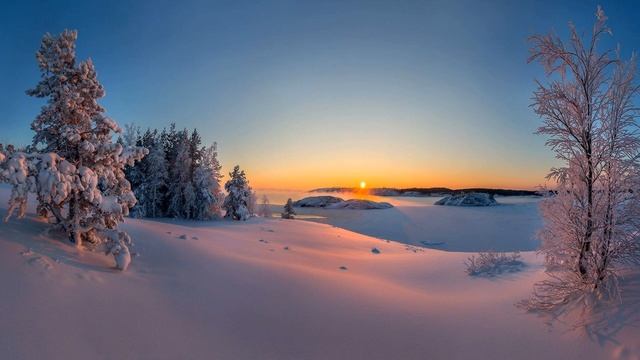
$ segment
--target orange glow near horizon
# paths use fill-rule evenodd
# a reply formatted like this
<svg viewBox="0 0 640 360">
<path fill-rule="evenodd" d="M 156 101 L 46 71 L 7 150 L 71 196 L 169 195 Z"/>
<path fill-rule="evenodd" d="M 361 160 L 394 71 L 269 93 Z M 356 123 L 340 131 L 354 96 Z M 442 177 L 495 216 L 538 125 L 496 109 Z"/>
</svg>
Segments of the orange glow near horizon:
<svg viewBox="0 0 640 360">
<path fill-rule="evenodd" d="M 558 165 L 551 155 L 547 158 L 528 160 L 521 154 L 501 149 L 492 149 L 490 154 L 482 156 L 481 150 L 470 154 L 462 147 L 449 146 L 431 151 L 420 151 L 416 148 L 397 146 L 375 146 L 365 143 L 358 143 L 360 138 L 350 138 L 339 146 L 313 149 L 308 145 L 299 145 L 295 150 L 283 151 L 276 146 L 271 147 L 274 151 L 243 153 L 232 152 L 232 161 L 223 152 L 221 160 L 223 164 L 239 164 L 245 171 L 252 187 L 256 189 L 289 190 L 307 190 L 326 187 L 341 187 L 360 188 L 360 182 L 366 180 L 366 189 L 387 187 L 392 188 L 410 188 L 445 187 L 453 189 L 481 187 L 486 188 L 500 188 L 534 190 L 547 183 L 545 178 L 550 168 Z M 385 144 L 384 139 L 373 138 L 367 141 L 375 144 Z M 231 165 L 226 165 L 226 176 Z"/>
<path fill-rule="evenodd" d="M 251 185 L 254 189 L 295 190 L 307 190 L 326 187 L 354 187 L 362 190 L 387 187 L 392 188 L 412 188 L 445 187 L 453 189 L 468 188 L 497 188 L 531 190 L 535 190 L 541 186 L 549 185 L 545 179 L 546 172 L 544 170 L 524 169 L 517 173 L 511 173 L 498 176 L 490 169 L 481 172 L 476 169 L 468 169 L 464 171 L 450 171 L 437 173 L 418 168 L 414 169 L 406 169 L 402 172 L 387 171 L 367 172 L 360 169 L 353 170 L 343 169 L 332 171 L 325 171 L 303 167 L 303 169 L 277 169 L 261 168 L 257 169 L 247 168 L 247 175 Z M 367 173 L 367 181 L 359 180 L 358 174 Z M 389 178 L 392 172 L 393 178 Z"/>
</svg>

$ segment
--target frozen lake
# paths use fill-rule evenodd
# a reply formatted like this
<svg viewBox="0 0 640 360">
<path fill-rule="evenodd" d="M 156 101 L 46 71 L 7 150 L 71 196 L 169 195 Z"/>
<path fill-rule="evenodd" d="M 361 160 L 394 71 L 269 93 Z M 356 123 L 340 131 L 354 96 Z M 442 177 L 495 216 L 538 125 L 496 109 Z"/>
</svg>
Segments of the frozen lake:
<svg viewBox="0 0 640 360">
<path fill-rule="evenodd" d="M 493 250 L 500 251 L 529 251 L 538 249 L 539 242 L 535 237 L 536 232 L 542 225 L 538 209 L 539 197 L 495 197 L 501 205 L 490 207 L 454 207 L 433 205 L 440 197 L 382 197 L 345 193 L 326 194 L 299 192 L 258 192 L 259 195 L 265 193 L 273 204 L 272 209 L 277 214 L 283 209 L 281 205 L 290 197 L 296 200 L 306 196 L 325 195 L 337 196 L 345 199 L 352 198 L 364 198 L 392 203 L 395 207 L 391 209 L 375 210 L 324 209 L 312 208 L 295 208 L 302 220 L 325 223 L 367 235 L 414 245 L 450 251 L 473 252 Z"/>
</svg>

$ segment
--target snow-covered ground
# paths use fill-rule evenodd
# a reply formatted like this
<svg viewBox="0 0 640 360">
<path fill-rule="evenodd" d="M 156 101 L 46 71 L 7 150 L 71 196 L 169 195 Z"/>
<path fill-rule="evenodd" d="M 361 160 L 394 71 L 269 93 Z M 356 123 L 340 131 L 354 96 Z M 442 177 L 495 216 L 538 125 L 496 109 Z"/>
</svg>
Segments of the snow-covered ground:
<svg viewBox="0 0 640 360">
<path fill-rule="evenodd" d="M 640 357 L 638 321 L 640 308 L 640 277 L 626 277 L 625 305 L 604 316 L 605 323 L 592 323 L 588 329 L 569 331 L 561 321 L 548 326 L 547 319 L 522 312 L 512 304 L 528 296 L 533 283 L 544 276 L 540 261 L 532 252 L 523 253 L 524 270 L 491 278 L 467 276 L 462 262 L 471 254 L 426 249 L 374 238 L 329 225 L 297 220 L 253 219 L 247 222 L 201 222 L 128 220 L 124 226 L 135 240 L 138 256 L 125 274 L 111 269 L 113 258 L 77 250 L 47 233 L 48 226 L 34 218 L 32 207 L 27 219 L 0 225 L 0 357 L 10 359 L 478 359 L 631 359 Z M 7 188 L 0 188 L 0 216 L 6 211 Z"/>
<path fill-rule="evenodd" d="M 539 243 L 535 236 L 536 232 L 542 224 L 538 209 L 539 197 L 495 197 L 500 206 L 484 207 L 465 207 L 433 206 L 442 197 L 384 197 L 368 196 L 364 199 L 380 202 L 384 201 L 394 204 L 393 208 L 373 211 L 367 210 L 354 210 L 307 208 L 295 208 L 299 218 L 332 225 L 367 235 L 414 245 L 450 251 L 463 251 L 467 252 L 496 250 L 501 251 L 530 251 L 538 249 Z M 282 205 L 274 205 L 270 208 L 276 217 L 282 210 Z M 267 193 L 270 199 L 282 200 L 278 193 Z"/>
</svg>

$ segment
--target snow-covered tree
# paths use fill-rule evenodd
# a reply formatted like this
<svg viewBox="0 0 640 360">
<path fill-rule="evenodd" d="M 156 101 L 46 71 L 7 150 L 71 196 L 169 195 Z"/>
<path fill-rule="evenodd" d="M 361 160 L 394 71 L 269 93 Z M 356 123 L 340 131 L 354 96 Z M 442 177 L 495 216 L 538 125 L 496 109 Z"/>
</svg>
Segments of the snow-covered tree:
<svg viewBox="0 0 640 360">
<path fill-rule="evenodd" d="M 256 192 L 252 190 L 251 190 L 248 202 L 247 203 L 247 209 L 249 210 L 249 214 L 251 215 L 255 215 L 257 213 L 258 209 L 258 196 Z"/>
<path fill-rule="evenodd" d="M 283 213 L 281 213 L 281 217 L 284 219 L 294 219 L 296 214 L 293 205 L 292 199 L 290 197 L 285 204 Z"/>
<path fill-rule="evenodd" d="M 551 278 L 536 285 L 534 295 L 527 305 L 536 309 L 550 309 L 570 302 L 574 297 L 588 293 L 609 297 L 618 297 L 617 280 L 620 265 L 640 262 L 640 224 L 637 220 L 640 215 L 638 160 L 640 145 L 637 134 L 636 118 L 638 114 L 632 102 L 639 90 L 635 82 L 635 56 L 629 61 L 620 60 L 618 53 L 611 50 L 599 51 L 600 40 L 612 31 L 606 26 L 606 16 L 600 7 L 595 15 L 597 19 L 589 38 L 584 39 L 571 24 L 571 39 L 566 43 L 555 35 L 533 36 L 530 61 L 540 61 L 549 76 L 548 84 L 539 83 L 534 95 L 534 110 L 544 121 L 538 132 L 548 137 L 547 142 L 563 165 L 552 170 L 548 177 L 558 183 L 554 196 L 550 196 L 540 204 L 545 228 L 539 233 Z"/>
<path fill-rule="evenodd" d="M 124 167 L 142 158 L 148 152 L 142 147 L 128 147 L 112 142 L 112 134 L 122 132 L 116 122 L 104 115 L 105 110 L 97 103 L 104 94 L 104 89 L 97 79 L 96 72 L 91 60 L 77 62 L 75 51 L 77 32 L 68 30 L 57 36 L 46 34 L 36 55 L 42 78 L 35 88 L 27 91 L 28 95 L 49 100 L 31 126 L 35 132 L 31 153 L 18 152 L 1 155 L 7 163 L 0 177 L 13 185 L 7 221 L 16 208 L 23 215 L 28 193 L 35 193 L 38 201 L 38 213 L 51 219 L 66 232 L 77 247 L 90 246 L 94 247 L 103 246 L 106 253 L 114 255 L 117 267 L 124 270 L 131 261 L 128 246 L 131 241 L 127 234 L 118 230 L 118 224 L 135 204 L 136 199 L 125 176 Z"/>
<path fill-rule="evenodd" d="M 200 220 L 214 218 L 221 216 L 222 203 L 224 199 L 224 194 L 222 193 L 220 184 L 221 176 L 220 171 L 221 167 L 217 159 L 217 144 L 214 143 L 211 147 L 200 149 L 200 164 L 194 169 L 193 185 L 196 196 L 193 218 Z"/>
<path fill-rule="evenodd" d="M 257 214 L 262 217 L 271 218 L 272 214 L 270 207 L 270 203 L 268 198 L 266 194 L 262 194 L 261 201 L 258 210 Z"/>
<path fill-rule="evenodd" d="M 145 157 L 146 163 L 146 172 L 142 187 L 142 191 L 144 198 L 143 207 L 144 205 L 144 214 L 148 217 L 159 217 L 164 215 L 163 202 L 164 204 L 164 195 L 167 187 L 168 171 L 165 156 L 165 151 L 163 142 L 156 138 L 154 144 L 150 147 L 150 151 L 149 155 Z"/>
<path fill-rule="evenodd" d="M 250 218 L 252 214 L 250 208 L 253 195 L 253 192 L 249 185 L 244 172 L 236 165 L 231 173 L 229 173 L 230 178 L 225 184 L 225 189 L 227 193 L 223 206 L 226 212 L 225 217 L 235 220 L 246 220 Z"/>
<path fill-rule="evenodd" d="M 190 151 L 190 144 L 188 132 L 185 128 L 175 138 L 176 144 L 172 146 L 175 148 L 176 154 L 175 160 L 170 172 L 171 174 L 171 182 L 169 192 L 169 197 L 170 201 L 168 211 L 171 216 L 182 218 L 191 218 L 192 210 L 195 206 L 195 194 L 192 183 L 192 178 L 191 169 L 192 161 Z"/>
</svg>

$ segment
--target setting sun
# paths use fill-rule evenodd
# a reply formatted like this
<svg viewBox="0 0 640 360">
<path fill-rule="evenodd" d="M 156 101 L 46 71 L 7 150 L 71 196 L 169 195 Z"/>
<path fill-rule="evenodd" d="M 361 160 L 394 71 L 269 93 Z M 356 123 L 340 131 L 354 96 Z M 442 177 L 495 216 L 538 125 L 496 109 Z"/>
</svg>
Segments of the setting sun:
<svg viewBox="0 0 640 360">
<path fill-rule="evenodd" d="M 640 75 L 634 50 L 640 48 L 640 1 L 534 0 L 364 1 L 160 1 L 0 0 L 0 68 L 0 359 L 182 358 L 207 359 L 502 359 L 640 359 L 640 195 L 640 131 Z M 74 333 L 72 342 L 57 334 Z"/>
</svg>

